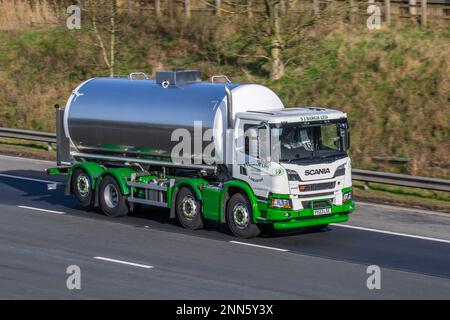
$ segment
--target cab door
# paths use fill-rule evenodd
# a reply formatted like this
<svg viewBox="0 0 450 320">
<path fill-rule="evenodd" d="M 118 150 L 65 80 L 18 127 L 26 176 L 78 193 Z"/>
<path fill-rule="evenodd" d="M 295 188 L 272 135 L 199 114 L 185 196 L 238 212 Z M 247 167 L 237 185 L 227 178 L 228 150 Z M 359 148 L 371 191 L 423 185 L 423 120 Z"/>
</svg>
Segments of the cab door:
<svg viewBox="0 0 450 320">
<path fill-rule="evenodd" d="M 235 155 L 233 159 L 233 177 L 247 182 L 252 188 L 255 194 L 259 196 L 267 197 L 271 187 L 270 148 L 270 139 L 268 125 L 262 122 L 253 120 L 241 119 L 237 122 L 237 129 L 234 136 L 235 146 Z"/>
</svg>

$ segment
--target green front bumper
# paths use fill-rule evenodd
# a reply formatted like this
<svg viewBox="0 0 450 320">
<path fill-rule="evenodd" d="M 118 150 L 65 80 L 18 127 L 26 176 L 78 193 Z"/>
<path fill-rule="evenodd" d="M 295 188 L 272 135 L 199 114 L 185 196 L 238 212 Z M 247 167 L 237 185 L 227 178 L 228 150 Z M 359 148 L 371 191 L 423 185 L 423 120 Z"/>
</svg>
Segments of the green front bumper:
<svg viewBox="0 0 450 320">
<path fill-rule="evenodd" d="M 276 230 L 281 230 L 320 225 L 344 222 L 349 220 L 349 213 L 355 210 L 355 205 L 353 201 L 350 201 L 342 205 L 333 205 L 331 214 L 318 216 L 314 216 L 312 208 L 295 211 L 274 209 L 268 209 L 264 221 L 264 223 L 272 224 Z"/>
</svg>

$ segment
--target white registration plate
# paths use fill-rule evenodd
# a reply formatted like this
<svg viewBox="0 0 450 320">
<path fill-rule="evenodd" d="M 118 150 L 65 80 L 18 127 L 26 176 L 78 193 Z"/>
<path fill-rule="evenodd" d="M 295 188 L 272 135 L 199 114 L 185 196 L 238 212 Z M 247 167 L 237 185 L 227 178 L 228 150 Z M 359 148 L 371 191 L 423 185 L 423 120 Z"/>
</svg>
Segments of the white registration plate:
<svg viewBox="0 0 450 320">
<path fill-rule="evenodd" d="M 320 208 L 322 209 L 317 209 L 313 210 L 313 214 L 316 216 L 318 215 L 322 215 L 331 214 L 331 208 Z"/>
</svg>

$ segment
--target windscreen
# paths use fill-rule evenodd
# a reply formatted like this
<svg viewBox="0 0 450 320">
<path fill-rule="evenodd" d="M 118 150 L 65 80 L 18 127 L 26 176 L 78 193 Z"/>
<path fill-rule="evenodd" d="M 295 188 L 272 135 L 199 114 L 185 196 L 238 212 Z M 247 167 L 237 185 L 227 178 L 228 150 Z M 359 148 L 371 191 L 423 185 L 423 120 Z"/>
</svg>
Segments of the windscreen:
<svg viewBox="0 0 450 320">
<path fill-rule="evenodd" d="M 319 159 L 346 156 L 349 143 L 348 124 L 342 121 L 340 122 L 307 125 L 300 123 L 276 125 L 272 129 L 272 160 L 278 159 L 279 162 L 288 162 L 305 160 L 310 159 Z"/>
</svg>

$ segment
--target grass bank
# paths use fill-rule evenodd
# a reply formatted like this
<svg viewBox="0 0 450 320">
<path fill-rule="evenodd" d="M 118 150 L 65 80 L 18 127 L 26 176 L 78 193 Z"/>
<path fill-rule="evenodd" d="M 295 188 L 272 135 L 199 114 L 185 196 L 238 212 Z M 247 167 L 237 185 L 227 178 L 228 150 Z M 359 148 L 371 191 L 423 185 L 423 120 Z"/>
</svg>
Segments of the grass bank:
<svg viewBox="0 0 450 320">
<path fill-rule="evenodd" d="M 306 105 L 327 106 L 347 111 L 350 120 L 352 133 L 351 155 L 354 167 L 444 178 L 450 178 L 450 28 L 424 31 L 411 27 L 374 32 L 367 29 L 343 26 L 323 34 L 316 32 L 303 45 L 294 64 L 287 64 L 285 76 L 277 81 L 268 81 L 268 62 L 256 56 L 240 56 L 235 53 L 241 50 L 240 38 L 246 31 L 231 22 L 212 23 L 197 17 L 189 22 L 164 24 L 153 21 L 132 21 L 123 26 L 118 36 L 117 73 L 121 75 L 140 70 L 153 75 L 156 70 L 181 67 L 200 68 L 205 77 L 212 74 L 228 74 L 234 81 L 263 83 L 279 94 L 287 106 L 301 106 Z M 71 91 L 82 81 L 90 77 L 109 74 L 92 36 L 87 30 L 69 31 L 63 28 L 0 32 L 0 126 L 49 131 L 54 131 L 54 103 L 64 104 Z M 407 157 L 412 160 L 406 165 L 396 166 L 372 161 L 373 156 L 388 156 Z"/>
</svg>

